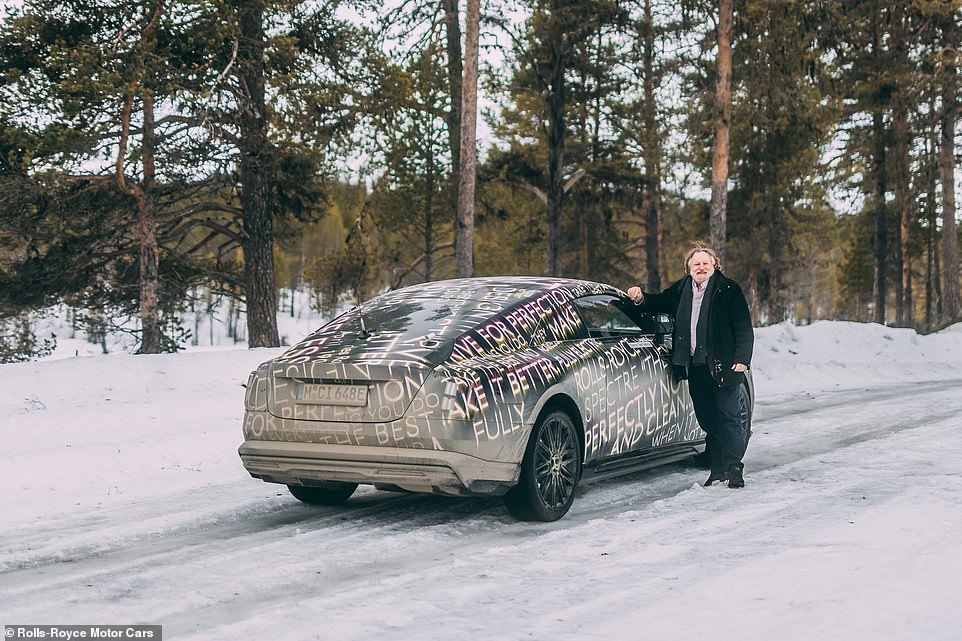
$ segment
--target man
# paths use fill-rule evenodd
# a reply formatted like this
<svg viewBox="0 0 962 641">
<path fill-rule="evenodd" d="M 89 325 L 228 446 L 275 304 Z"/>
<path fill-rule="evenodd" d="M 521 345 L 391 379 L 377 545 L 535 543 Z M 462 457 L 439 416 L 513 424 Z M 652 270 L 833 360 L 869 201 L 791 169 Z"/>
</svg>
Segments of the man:
<svg viewBox="0 0 962 641">
<path fill-rule="evenodd" d="M 740 395 L 739 387 L 743 382 L 751 360 L 753 345 L 753 327 L 747 302 L 739 285 L 722 274 L 716 253 L 710 247 L 698 245 L 687 253 L 685 261 L 686 276 L 658 294 L 645 294 L 638 285 L 627 289 L 627 295 L 642 311 L 672 314 L 675 319 L 673 338 L 673 364 L 686 373 L 697 420 L 707 435 L 706 444 L 711 470 L 706 486 L 726 481 L 731 488 L 744 488 L 743 459 L 746 444 L 742 431 L 739 403 Z"/>
</svg>

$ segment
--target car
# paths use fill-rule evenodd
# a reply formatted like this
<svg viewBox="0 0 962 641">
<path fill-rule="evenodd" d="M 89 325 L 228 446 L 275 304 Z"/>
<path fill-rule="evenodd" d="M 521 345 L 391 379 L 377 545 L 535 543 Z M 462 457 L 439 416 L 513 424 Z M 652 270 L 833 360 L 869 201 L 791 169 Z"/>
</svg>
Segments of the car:
<svg viewBox="0 0 962 641">
<path fill-rule="evenodd" d="M 641 314 L 622 291 L 609 285 L 583 280 L 540 277 L 481 277 L 428 282 L 384 293 L 339 316 L 251 374 L 247 385 L 240 459 L 253 478 L 286 485 L 294 497 L 307 504 L 336 505 L 346 502 L 360 484 L 388 490 L 463 496 L 500 496 L 512 516 L 525 521 L 554 521 L 568 513 L 580 484 L 703 454 L 706 436 L 697 423 L 686 383 L 677 377 L 671 362 L 671 317 Z M 753 390 L 750 375 L 741 391 L 743 434 L 750 437 Z"/>
</svg>

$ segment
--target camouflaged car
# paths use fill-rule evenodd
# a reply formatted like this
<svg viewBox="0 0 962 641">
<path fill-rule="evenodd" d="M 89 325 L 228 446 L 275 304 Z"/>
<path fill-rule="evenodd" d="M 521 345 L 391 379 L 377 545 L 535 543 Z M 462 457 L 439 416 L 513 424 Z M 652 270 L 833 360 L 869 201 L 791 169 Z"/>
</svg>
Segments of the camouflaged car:
<svg viewBox="0 0 962 641">
<path fill-rule="evenodd" d="M 385 489 L 454 495 L 497 495 L 517 519 L 550 521 L 568 512 L 580 482 L 624 473 L 693 456 L 704 449 L 704 435 L 696 421 L 686 383 L 675 378 L 670 361 L 670 318 L 639 315 L 622 291 L 604 284 L 559 278 L 501 277 L 432 282 L 385 293 L 334 319 L 276 359 L 262 364 L 250 376 L 245 399 L 244 442 L 238 450 L 244 465 L 253 477 L 287 486 L 296 499 L 313 504 L 333 505 L 345 502 L 361 483 Z M 749 378 L 742 393 L 745 435 L 750 434 L 752 392 Z"/>
</svg>

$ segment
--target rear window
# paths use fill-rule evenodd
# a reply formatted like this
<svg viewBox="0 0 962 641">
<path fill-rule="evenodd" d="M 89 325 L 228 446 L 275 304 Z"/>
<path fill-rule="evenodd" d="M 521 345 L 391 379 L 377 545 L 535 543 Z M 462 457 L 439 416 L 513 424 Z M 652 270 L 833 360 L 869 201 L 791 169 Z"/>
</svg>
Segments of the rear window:
<svg viewBox="0 0 962 641">
<path fill-rule="evenodd" d="M 383 294 L 343 314 L 310 335 L 280 358 L 291 361 L 309 355 L 317 359 L 322 353 L 344 359 L 369 361 L 415 361 L 435 366 L 449 357 L 455 340 L 474 328 L 486 326 L 489 319 L 503 314 L 505 310 L 537 292 L 526 282 L 475 279 L 444 281 L 419 285 Z"/>
</svg>

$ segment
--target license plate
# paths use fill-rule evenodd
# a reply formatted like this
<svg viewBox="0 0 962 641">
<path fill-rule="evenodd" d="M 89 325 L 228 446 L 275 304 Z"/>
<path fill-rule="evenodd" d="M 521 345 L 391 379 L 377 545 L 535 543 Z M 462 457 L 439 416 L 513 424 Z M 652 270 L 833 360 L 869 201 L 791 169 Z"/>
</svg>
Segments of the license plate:
<svg viewBox="0 0 962 641">
<path fill-rule="evenodd" d="M 320 384 L 303 383 L 298 386 L 297 397 L 297 403 L 310 404 L 350 406 L 365 406 L 367 402 L 368 387 L 364 385 Z"/>
</svg>

